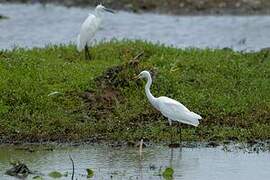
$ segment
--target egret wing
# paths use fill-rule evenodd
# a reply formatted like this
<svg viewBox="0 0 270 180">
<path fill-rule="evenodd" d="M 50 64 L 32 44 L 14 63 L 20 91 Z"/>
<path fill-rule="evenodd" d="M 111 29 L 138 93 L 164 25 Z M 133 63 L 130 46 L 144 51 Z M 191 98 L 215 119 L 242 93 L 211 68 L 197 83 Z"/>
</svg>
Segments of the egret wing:
<svg viewBox="0 0 270 180">
<path fill-rule="evenodd" d="M 93 15 L 91 13 L 86 20 L 84 22 L 81 27 L 80 34 L 78 35 L 77 42 L 77 47 L 78 51 L 82 51 L 85 46 L 90 41 L 91 41 L 95 34 L 98 29 L 99 23 L 100 25 L 100 20 Z"/>
<path fill-rule="evenodd" d="M 159 97 L 158 100 L 159 109 L 163 115 L 169 119 L 176 121 L 183 122 L 181 123 L 189 124 L 194 126 L 198 126 L 199 122 L 198 120 L 201 119 L 201 116 L 195 113 L 188 110 L 184 105 L 179 102 L 169 98 L 165 97 Z"/>
<path fill-rule="evenodd" d="M 167 107 L 171 107 L 171 106 L 176 108 L 176 106 L 178 110 L 179 109 L 181 111 L 189 111 L 189 109 L 179 102 L 173 99 L 163 96 L 162 96 L 158 98 L 158 102 L 162 104 L 169 106 Z"/>
</svg>

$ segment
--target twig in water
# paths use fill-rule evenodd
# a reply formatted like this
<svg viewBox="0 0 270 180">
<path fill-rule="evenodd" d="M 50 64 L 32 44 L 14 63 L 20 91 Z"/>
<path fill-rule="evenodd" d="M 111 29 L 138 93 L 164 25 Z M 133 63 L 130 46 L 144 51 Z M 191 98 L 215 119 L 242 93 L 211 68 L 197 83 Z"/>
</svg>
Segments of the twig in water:
<svg viewBox="0 0 270 180">
<path fill-rule="evenodd" d="M 74 162 L 70 154 L 69 157 L 72 163 L 72 175 L 71 180 L 74 180 L 74 174 L 75 170 L 74 166 Z"/>
<path fill-rule="evenodd" d="M 139 151 L 140 157 L 142 157 L 142 152 L 143 144 L 143 140 L 142 138 L 140 142 Z"/>
</svg>

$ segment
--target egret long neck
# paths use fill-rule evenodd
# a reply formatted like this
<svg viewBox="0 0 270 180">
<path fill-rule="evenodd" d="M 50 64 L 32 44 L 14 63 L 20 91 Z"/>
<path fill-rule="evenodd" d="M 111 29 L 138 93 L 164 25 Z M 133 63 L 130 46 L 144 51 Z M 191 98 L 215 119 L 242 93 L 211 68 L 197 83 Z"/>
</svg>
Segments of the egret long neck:
<svg viewBox="0 0 270 180">
<path fill-rule="evenodd" d="M 153 106 L 158 109 L 158 107 L 156 105 L 156 99 L 152 94 L 150 91 L 150 88 L 152 83 L 152 79 L 149 75 L 147 78 L 147 83 L 145 87 L 145 92 L 147 96 L 148 99 Z"/>
<path fill-rule="evenodd" d="M 102 16 L 102 12 L 99 10 L 95 9 L 95 13 L 96 17 L 101 18 Z"/>
</svg>

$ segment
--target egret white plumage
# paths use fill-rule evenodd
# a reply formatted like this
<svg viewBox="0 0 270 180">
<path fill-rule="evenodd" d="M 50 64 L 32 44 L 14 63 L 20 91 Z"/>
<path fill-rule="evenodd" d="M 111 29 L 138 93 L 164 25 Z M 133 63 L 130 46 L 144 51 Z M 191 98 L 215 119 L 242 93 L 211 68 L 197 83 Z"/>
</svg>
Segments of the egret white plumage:
<svg viewBox="0 0 270 180">
<path fill-rule="evenodd" d="M 90 54 L 88 48 L 93 38 L 100 27 L 102 20 L 102 16 L 105 11 L 112 13 L 114 13 L 114 11 L 105 7 L 104 6 L 100 4 L 101 5 L 96 6 L 94 14 L 92 14 L 90 13 L 87 18 L 83 23 L 81 26 L 80 33 L 77 38 L 77 49 L 80 53 L 84 48 L 85 52 L 85 58 L 87 59 L 91 59 Z"/>
<path fill-rule="evenodd" d="M 186 108 L 184 105 L 177 101 L 173 99 L 163 96 L 157 98 L 153 96 L 151 92 L 150 93 L 150 88 L 152 83 L 152 79 L 150 73 L 147 71 L 143 71 L 136 77 L 140 79 L 142 78 L 146 78 L 147 79 L 147 83 L 145 86 L 145 92 L 147 97 L 150 102 L 157 110 L 161 112 L 163 116 L 167 117 L 170 125 L 172 125 L 172 121 L 178 121 L 176 122 L 192 125 L 196 127 L 199 125 L 199 120 L 203 118 L 202 117 Z"/>
</svg>

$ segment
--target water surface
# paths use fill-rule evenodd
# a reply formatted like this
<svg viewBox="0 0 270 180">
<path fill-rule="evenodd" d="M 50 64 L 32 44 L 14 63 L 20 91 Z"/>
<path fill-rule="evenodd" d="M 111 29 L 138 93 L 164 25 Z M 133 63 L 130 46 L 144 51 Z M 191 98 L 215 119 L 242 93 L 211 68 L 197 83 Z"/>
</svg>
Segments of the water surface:
<svg viewBox="0 0 270 180">
<path fill-rule="evenodd" d="M 143 155 L 141 159 L 137 148 L 127 147 L 112 147 L 104 145 L 86 145 L 88 146 L 70 147 L 70 146 L 58 148 L 54 150 L 44 150 L 44 147 L 39 150 L 33 147 L 34 152 L 25 151 L 13 146 L 5 146 L 0 148 L 0 179 L 6 180 L 13 179 L 3 173 L 10 167 L 9 162 L 11 159 L 16 160 L 23 160 L 31 170 L 35 170 L 44 174 L 45 179 L 50 179 L 46 174 L 56 170 L 63 173 L 68 172 L 68 176 L 61 179 L 71 179 L 72 166 L 69 158 L 69 154 L 73 157 L 75 164 L 75 176 L 79 179 L 86 179 L 86 173 L 85 169 L 89 168 L 93 169 L 95 174 L 94 179 L 163 179 L 158 175 L 161 168 L 161 172 L 170 165 L 175 170 L 174 179 L 197 180 L 215 180 L 239 179 L 237 180 L 256 179 L 265 180 L 270 178 L 270 154 L 265 152 L 258 153 L 230 152 L 226 152 L 218 148 L 183 148 L 173 149 L 163 146 L 153 146 L 143 149 Z"/>
<path fill-rule="evenodd" d="M 270 46 L 270 16 L 175 16 L 152 14 L 137 14 L 119 11 L 116 15 L 106 14 L 103 26 L 96 36 L 96 40 L 99 41 L 104 39 L 108 40 L 114 38 L 118 38 L 141 39 L 173 45 L 181 48 L 185 47 L 210 48 L 221 48 L 228 47 L 237 50 L 258 50 Z M 92 9 L 69 8 L 51 5 L 42 6 L 38 4 L 32 5 L 0 4 L 0 13 L 11 18 L 0 21 L 0 48 L 11 48 L 15 46 L 26 47 L 41 47 L 47 44 L 54 44 L 75 42 L 81 24 L 89 13 L 93 11 Z"/>
</svg>

